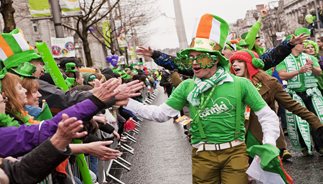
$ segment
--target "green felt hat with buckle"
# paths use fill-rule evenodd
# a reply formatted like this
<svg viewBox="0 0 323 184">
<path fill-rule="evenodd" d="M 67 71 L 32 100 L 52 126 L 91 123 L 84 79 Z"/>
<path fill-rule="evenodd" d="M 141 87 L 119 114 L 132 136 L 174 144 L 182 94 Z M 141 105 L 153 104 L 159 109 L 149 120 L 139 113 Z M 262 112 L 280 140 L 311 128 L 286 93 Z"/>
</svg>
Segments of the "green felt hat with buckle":
<svg viewBox="0 0 323 184">
<path fill-rule="evenodd" d="M 16 29 L 8 33 L 4 33 L 0 34 L 0 60 L 2 60 L 4 64 L 4 66 L 8 69 L 19 66 L 21 64 L 25 62 L 29 62 L 36 59 L 41 59 L 40 55 L 36 53 L 32 46 L 26 41 L 23 34 L 21 30 L 17 29 Z"/>
<path fill-rule="evenodd" d="M 216 56 L 211 59 L 219 59 L 219 64 L 225 68 L 229 68 L 229 63 L 227 59 L 221 54 L 222 49 L 223 49 L 226 42 L 227 37 L 229 33 L 229 25 L 226 21 L 219 17 L 215 15 L 209 14 L 204 14 L 200 19 L 195 33 L 189 48 L 183 50 L 177 53 L 177 58 L 175 62 L 180 66 L 189 67 L 189 65 L 186 65 L 185 61 L 189 56 L 190 51 L 204 52 L 214 56 Z"/>
<path fill-rule="evenodd" d="M 9 69 L 9 70 L 18 75 L 22 77 L 31 78 L 36 78 L 33 75 L 33 74 L 36 70 L 36 67 L 30 63 L 29 62 L 25 62 L 21 64 L 18 67 Z"/>
</svg>

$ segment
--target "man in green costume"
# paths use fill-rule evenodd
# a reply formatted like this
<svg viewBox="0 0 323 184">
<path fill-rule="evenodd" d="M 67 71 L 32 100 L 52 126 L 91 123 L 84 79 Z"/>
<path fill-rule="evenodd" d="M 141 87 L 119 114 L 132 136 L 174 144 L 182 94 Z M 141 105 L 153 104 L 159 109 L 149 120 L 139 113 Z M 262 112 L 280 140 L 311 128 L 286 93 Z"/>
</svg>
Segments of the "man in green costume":
<svg viewBox="0 0 323 184">
<path fill-rule="evenodd" d="M 194 70 L 194 78 L 183 81 L 174 91 L 166 102 L 160 106 L 144 105 L 134 100 L 130 100 L 125 108 L 129 109 L 144 118 L 160 122 L 164 122 L 179 114 L 179 112 L 186 104 L 189 108 L 190 116 L 193 120 L 190 127 L 192 150 L 192 167 L 193 183 L 197 184 L 202 183 L 217 183 L 228 184 L 235 183 L 248 184 L 248 178 L 246 172 L 248 165 L 248 157 L 246 152 L 244 120 L 244 110 L 246 105 L 253 109 L 258 117 L 264 133 L 263 144 L 268 145 L 274 145 L 279 135 L 279 121 L 277 116 L 268 106 L 251 83 L 246 79 L 231 75 L 228 70 L 229 64 L 226 58 L 220 54 L 225 43 L 229 30 L 229 25 L 221 18 L 217 16 L 209 14 L 205 14 L 200 19 L 195 35 L 189 48 L 182 51 L 178 54 L 178 58 L 183 66 L 190 67 Z"/>
<path fill-rule="evenodd" d="M 304 48 L 304 44 L 298 44 L 292 49 L 292 53 L 286 57 L 284 61 L 279 64 L 276 68 L 278 72 L 281 79 L 287 81 L 287 88 L 289 93 L 293 98 L 304 106 L 310 111 L 314 113 L 319 117 L 322 123 L 323 117 L 323 100 L 322 95 L 318 88 L 318 81 L 315 77 L 321 75 L 322 70 L 321 70 L 317 59 L 313 56 L 303 53 Z M 287 129 L 290 136 L 291 142 L 293 147 L 297 150 L 302 151 L 305 156 L 311 154 L 312 154 L 311 142 L 310 135 L 310 131 L 313 138 L 315 149 L 321 154 L 323 154 L 323 144 L 320 140 L 315 130 L 311 130 L 307 122 L 302 120 L 298 117 L 287 113 Z M 295 30 L 295 35 L 305 34 L 310 35 L 310 30 L 306 28 L 299 28 Z"/>
</svg>

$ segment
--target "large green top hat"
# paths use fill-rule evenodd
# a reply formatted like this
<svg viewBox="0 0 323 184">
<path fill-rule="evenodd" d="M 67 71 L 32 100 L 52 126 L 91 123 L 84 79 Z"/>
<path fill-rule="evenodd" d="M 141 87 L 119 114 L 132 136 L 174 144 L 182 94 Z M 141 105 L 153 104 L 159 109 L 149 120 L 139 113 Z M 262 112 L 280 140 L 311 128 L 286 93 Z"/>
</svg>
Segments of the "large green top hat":
<svg viewBox="0 0 323 184">
<path fill-rule="evenodd" d="M 2 33 L 0 36 L 0 60 L 2 60 L 4 64 L 7 69 L 11 68 L 16 67 L 25 62 L 28 62 L 35 59 L 41 59 L 40 55 L 36 53 L 32 46 L 28 44 L 28 43 L 25 39 L 23 34 L 20 29 L 16 29 L 8 33 Z"/>
<path fill-rule="evenodd" d="M 206 52 L 212 54 L 217 55 L 219 58 L 219 64 L 224 67 L 228 67 L 229 63 L 227 59 L 223 56 L 222 56 L 221 52 L 226 42 L 227 37 L 229 33 L 229 25 L 226 21 L 219 17 L 215 15 L 209 14 L 204 14 L 200 19 L 195 33 L 189 48 L 185 49 L 178 53 L 178 56 L 188 56 L 189 52 L 192 51 Z"/>
<path fill-rule="evenodd" d="M 16 74 L 22 77 L 31 78 L 36 78 L 33 75 L 33 74 L 36 70 L 36 67 L 30 63 L 29 62 L 25 62 L 21 64 L 18 67 L 12 68 L 9 70 Z"/>
</svg>

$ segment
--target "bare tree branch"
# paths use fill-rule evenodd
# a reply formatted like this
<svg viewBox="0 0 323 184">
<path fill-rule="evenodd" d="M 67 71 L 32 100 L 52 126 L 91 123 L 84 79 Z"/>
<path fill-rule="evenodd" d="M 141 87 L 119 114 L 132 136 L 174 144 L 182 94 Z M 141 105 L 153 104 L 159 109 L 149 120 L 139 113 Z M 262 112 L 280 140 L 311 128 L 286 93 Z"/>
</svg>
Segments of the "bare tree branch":
<svg viewBox="0 0 323 184">
<path fill-rule="evenodd" d="M 117 0 L 114 4 L 104 15 L 100 16 L 101 17 L 93 21 L 92 20 L 92 24 L 91 22 L 88 27 L 92 26 L 107 16 L 116 6 L 119 2 L 121 0 Z"/>
</svg>

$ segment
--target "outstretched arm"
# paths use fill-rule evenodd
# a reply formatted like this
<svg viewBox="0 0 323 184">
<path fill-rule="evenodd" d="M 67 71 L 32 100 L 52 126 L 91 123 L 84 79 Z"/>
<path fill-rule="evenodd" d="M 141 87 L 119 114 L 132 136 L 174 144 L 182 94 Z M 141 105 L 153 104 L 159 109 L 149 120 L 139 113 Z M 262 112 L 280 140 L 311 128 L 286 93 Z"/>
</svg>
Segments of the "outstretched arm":
<svg viewBox="0 0 323 184">
<path fill-rule="evenodd" d="M 180 69 L 174 62 L 175 57 L 159 51 L 153 50 L 149 47 L 148 48 L 140 47 L 136 50 L 137 54 L 146 56 L 152 58 L 156 64 L 165 68 L 172 71 L 176 69 L 177 69 L 179 73 L 185 75 L 189 76 L 193 76 L 194 75 L 193 70 Z"/>
<path fill-rule="evenodd" d="M 307 121 L 315 130 L 319 128 L 319 127 L 323 127 L 323 124 L 321 124 L 320 120 L 315 114 L 311 112 L 306 108 L 296 101 L 285 91 L 284 90 L 282 86 L 277 82 L 275 89 L 276 90 L 274 94 L 275 94 L 275 98 L 279 104 L 283 106 L 286 109 L 296 115 Z"/>
<path fill-rule="evenodd" d="M 164 122 L 168 120 L 173 117 L 177 116 L 179 113 L 179 111 L 174 109 L 166 104 L 165 103 L 159 106 L 151 105 L 145 105 L 141 103 L 131 99 L 128 104 L 125 108 L 129 110 L 130 110 L 137 115 L 150 120 L 160 122 Z"/>
<path fill-rule="evenodd" d="M 265 66 L 264 65 L 264 70 L 267 70 L 271 68 L 271 67 L 275 67 L 277 65 L 282 61 L 290 54 L 293 47 L 298 44 L 302 43 L 302 42 L 308 37 L 303 34 L 300 35 L 296 37 L 293 37 L 290 41 L 286 40 L 281 43 L 276 47 L 268 51 L 260 56 L 260 60 L 261 58 L 264 62 Z"/>
<path fill-rule="evenodd" d="M 71 154 L 71 152 L 68 145 L 73 138 L 79 138 L 87 134 L 84 132 L 79 132 L 83 126 L 81 121 L 79 121 L 75 118 L 69 118 L 65 113 L 62 117 L 62 121 L 59 123 L 57 131 L 51 138 L 26 155 L 19 161 L 12 162 L 11 160 L 4 159 L 1 167 L 9 177 L 10 183 L 37 183 L 43 180 L 54 169 Z"/>
</svg>

